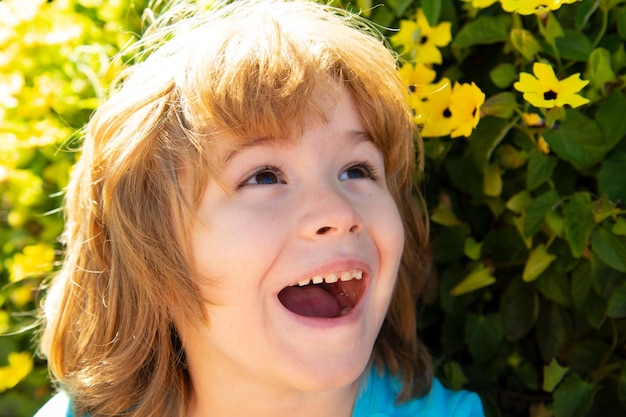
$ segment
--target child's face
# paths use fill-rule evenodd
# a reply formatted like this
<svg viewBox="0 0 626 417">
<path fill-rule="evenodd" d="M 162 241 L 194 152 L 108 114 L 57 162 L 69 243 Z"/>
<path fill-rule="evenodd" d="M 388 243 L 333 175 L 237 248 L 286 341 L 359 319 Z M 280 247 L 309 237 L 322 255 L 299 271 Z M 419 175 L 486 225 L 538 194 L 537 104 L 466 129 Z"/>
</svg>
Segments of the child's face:
<svg viewBox="0 0 626 417">
<path fill-rule="evenodd" d="M 207 301 L 208 325 L 197 323 L 177 323 L 185 349 L 194 387 L 207 379 L 232 383 L 246 383 L 308 391 L 324 390 L 353 385 L 367 364 L 390 301 L 403 248 L 404 234 L 399 212 L 386 186 L 384 161 L 381 154 L 369 140 L 350 96 L 344 92 L 336 104 L 329 105 L 328 123 L 313 123 L 300 138 L 290 141 L 259 140 L 226 157 L 222 173 L 226 190 L 211 180 L 199 205 L 198 214 L 203 223 L 194 227 L 190 240 L 196 268 L 208 281 L 199 285 L 202 295 Z M 323 278 L 331 283 L 297 286 L 311 280 L 317 283 Z"/>
</svg>

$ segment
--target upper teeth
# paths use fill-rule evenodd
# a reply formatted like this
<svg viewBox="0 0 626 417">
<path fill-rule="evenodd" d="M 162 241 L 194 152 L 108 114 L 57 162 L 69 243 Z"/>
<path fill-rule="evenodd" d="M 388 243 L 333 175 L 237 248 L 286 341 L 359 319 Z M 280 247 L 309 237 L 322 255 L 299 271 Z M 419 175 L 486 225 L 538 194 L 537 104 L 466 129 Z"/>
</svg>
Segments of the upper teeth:
<svg viewBox="0 0 626 417">
<path fill-rule="evenodd" d="M 325 275 L 316 275 L 310 278 L 305 279 L 297 283 L 298 286 L 305 286 L 311 284 L 319 284 L 323 282 L 330 283 L 334 283 L 340 280 L 343 281 L 348 281 L 354 279 L 358 280 L 362 279 L 363 274 L 362 270 L 355 269 L 350 271 L 341 271 L 336 273 L 332 273 Z"/>
</svg>

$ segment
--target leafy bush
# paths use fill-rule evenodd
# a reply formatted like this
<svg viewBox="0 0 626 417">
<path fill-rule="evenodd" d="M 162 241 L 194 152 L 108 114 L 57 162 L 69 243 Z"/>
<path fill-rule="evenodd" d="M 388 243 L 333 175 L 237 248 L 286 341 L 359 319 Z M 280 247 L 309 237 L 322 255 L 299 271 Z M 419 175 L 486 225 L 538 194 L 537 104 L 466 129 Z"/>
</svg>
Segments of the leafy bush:
<svg viewBox="0 0 626 417">
<path fill-rule="evenodd" d="M 529 416 L 539 417 L 618 416 L 626 414 L 626 192 L 626 51 L 626 6 L 624 0 L 386 0 L 360 0 L 343 6 L 357 9 L 384 29 L 390 42 L 406 61 L 399 71 L 407 83 L 407 94 L 424 136 L 428 162 L 423 183 L 431 219 L 439 286 L 427 294 L 420 331 L 435 356 L 439 376 L 449 387 L 474 389 L 482 396 L 488 416 Z M 50 394 L 44 363 L 33 355 L 32 332 L 16 331 L 32 324 L 40 279 L 53 270 L 61 249 L 55 240 L 63 225 L 59 210 L 62 190 L 75 157 L 75 135 L 104 95 L 107 86 L 123 62 L 110 59 L 141 30 L 140 18 L 145 3 L 101 0 L 27 1 L 0 1 L 0 260 L 0 332 L 0 389 L 0 416 L 29 416 Z"/>
<path fill-rule="evenodd" d="M 481 393 L 488 416 L 618 416 L 626 414 L 626 213 L 623 204 L 626 199 L 626 98 L 624 94 L 626 77 L 626 8 L 621 0 L 582 1 L 482 0 L 425 0 L 421 2 L 390 1 L 387 8 L 372 8 L 371 17 L 383 25 L 398 28 L 389 38 L 407 60 L 409 89 L 426 142 L 428 163 L 424 181 L 433 225 L 432 230 L 440 286 L 425 308 L 422 321 L 423 334 L 438 360 L 440 377 L 451 387 L 468 387 Z"/>
<path fill-rule="evenodd" d="M 76 159 L 75 144 L 76 135 L 100 100 L 120 63 L 109 60 L 122 46 L 132 40 L 141 27 L 141 1 L 134 1 L 135 7 L 129 7 L 126 1 L 76 0 L 46 2 L 42 0 L 0 0 L 0 196 L 0 333 L 4 334 L 0 339 L 0 417 L 31 416 L 49 397 L 51 392 L 44 363 L 36 355 L 32 328 L 35 323 L 39 284 L 44 276 L 53 270 L 61 249 L 56 240 L 63 227 L 63 215 L 58 211 L 70 168 Z"/>
</svg>

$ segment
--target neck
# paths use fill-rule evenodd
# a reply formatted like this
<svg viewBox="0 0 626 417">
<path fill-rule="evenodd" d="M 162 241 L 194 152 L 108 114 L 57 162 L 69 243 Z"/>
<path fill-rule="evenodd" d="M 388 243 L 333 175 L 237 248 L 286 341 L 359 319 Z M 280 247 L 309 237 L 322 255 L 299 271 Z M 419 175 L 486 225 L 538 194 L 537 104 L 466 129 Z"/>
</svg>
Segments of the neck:
<svg viewBox="0 0 626 417">
<path fill-rule="evenodd" d="M 193 396 L 190 402 L 188 417 L 226 417 L 241 416 L 270 417 L 317 417 L 322 416 L 345 417 L 351 417 L 353 408 L 356 398 L 359 384 L 358 380 L 350 385 L 326 391 L 307 392 L 290 389 L 282 389 L 275 387 L 244 385 L 239 381 L 212 380 L 214 381 L 202 381 L 202 385 L 196 385 L 194 380 L 194 389 Z"/>
</svg>

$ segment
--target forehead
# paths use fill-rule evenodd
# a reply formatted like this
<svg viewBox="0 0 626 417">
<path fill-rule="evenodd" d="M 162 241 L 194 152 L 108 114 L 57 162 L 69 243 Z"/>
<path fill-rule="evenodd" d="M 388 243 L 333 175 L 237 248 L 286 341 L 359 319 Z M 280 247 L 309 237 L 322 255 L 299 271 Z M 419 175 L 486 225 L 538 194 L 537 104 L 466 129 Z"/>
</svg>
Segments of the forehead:
<svg viewBox="0 0 626 417">
<path fill-rule="evenodd" d="M 344 140 L 355 142 L 369 141 L 374 142 L 371 135 L 363 125 L 358 108 L 352 95 L 344 88 L 340 87 L 331 91 L 327 89 L 315 92 L 312 96 L 310 105 L 304 109 L 302 116 L 293 120 L 285 120 L 276 131 L 272 122 L 258 130 L 238 135 L 225 134 L 221 148 L 222 160 L 227 160 L 234 154 L 246 149 L 262 146 L 297 146 L 299 139 L 306 135 L 317 132 Z"/>
</svg>

